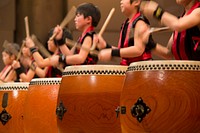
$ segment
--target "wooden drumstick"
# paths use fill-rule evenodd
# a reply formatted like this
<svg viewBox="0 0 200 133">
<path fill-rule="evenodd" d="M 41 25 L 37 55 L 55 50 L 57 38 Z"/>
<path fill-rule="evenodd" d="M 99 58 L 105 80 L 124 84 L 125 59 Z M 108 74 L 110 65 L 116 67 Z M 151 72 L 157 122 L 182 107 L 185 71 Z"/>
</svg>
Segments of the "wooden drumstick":
<svg viewBox="0 0 200 133">
<path fill-rule="evenodd" d="M 101 29 L 98 35 L 101 36 L 102 36 L 102 35 L 106 28 L 113 14 L 114 14 L 115 8 L 112 8 L 108 16 Z M 94 43 L 91 48 L 90 50 L 92 51 L 95 50 L 96 46 L 96 43 Z"/>
<path fill-rule="evenodd" d="M 164 27 L 156 28 L 158 27 L 154 27 L 150 28 L 149 32 L 152 33 L 160 32 L 165 31 L 170 31 L 172 30 L 168 27 Z"/>
<path fill-rule="evenodd" d="M 112 8 L 105 22 L 104 23 L 104 24 L 101 29 L 98 35 L 101 36 L 102 36 L 102 35 L 106 28 L 111 18 L 115 11 L 115 8 Z"/>
<path fill-rule="evenodd" d="M 28 17 L 27 16 L 24 18 L 25 24 L 26 37 L 30 37 L 29 26 Z M 16 59 L 18 61 L 20 59 L 22 52 L 22 48 L 24 47 L 25 43 L 24 41 L 22 44 L 19 52 Z"/>
<path fill-rule="evenodd" d="M 63 28 L 75 17 L 76 10 L 76 8 L 74 5 L 68 13 L 63 20 L 60 25 L 62 29 Z M 53 33 L 53 34 L 50 38 L 50 40 L 53 40 L 58 33 Z"/>
<path fill-rule="evenodd" d="M 16 59 L 18 61 L 20 59 L 22 52 L 22 48 L 23 48 L 25 44 L 24 40 L 22 44 L 19 52 Z"/>
<path fill-rule="evenodd" d="M 67 41 L 65 41 L 68 46 L 73 47 L 75 46 L 76 48 L 81 49 L 82 48 L 84 50 L 90 52 L 88 51 L 92 51 L 91 50 L 82 46 L 80 46 L 82 45 L 72 40 L 68 39 L 65 40 Z M 97 50 L 94 50 L 93 49 L 92 54 L 97 56 L 98 55 L 98 51 Z"/>
<path fill-rule="evenodd" d="M 24 18 L 25 24 L 26 37 L 29 37 L 30 36 L 29 27 L 28 17 L 27 16 Z"/>
<path fill-rule="evenodd" d="M 40 43 L 36 36 L 32 34 L 31 37 L 34 42 L 38 47 L 39 50 L 42 54 L 44 56 L 47 58 L 51 56 L 50 52 L 47 51 L 47 50 L 41 42 Z"/>
<path fill-rule="evenodd" d="M 76 13 L 76 8 L 74 5 L 65 17 L 63 21 L 61 22 L 60 26 L 63 28 L 75 17 Z"/>
</svg>

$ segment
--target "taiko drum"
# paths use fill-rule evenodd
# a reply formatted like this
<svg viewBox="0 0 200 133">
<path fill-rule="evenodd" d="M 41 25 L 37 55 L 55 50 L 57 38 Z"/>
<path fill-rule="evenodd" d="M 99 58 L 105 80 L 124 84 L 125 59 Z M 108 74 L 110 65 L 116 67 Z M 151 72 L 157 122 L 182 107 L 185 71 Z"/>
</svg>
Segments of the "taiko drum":
<svg viewBox="0 0 200 133">
<path fill-rule="evenodd" d="M 148 61 L 132 63 L 128 68 L 123 88 L 121 95 L 120 104 L 120 119 L 123 133 L 159 133 L 163 132 L 168 133 L 187 133 L 191 132 L 195 133 L 200 132 L 200 89 L 199 85 L 200 81 L 200 62 L 194 61 L 174 61 L 176 60 L 168 61 L 161 61 Z"/>
<path fill-rule="evenodd" d="M 9 83 L 1 83 L 0 86 L 0 133 L 23 133 L 23 127 L 24 119 L 23 121 L 24 115 L 23 110 L 24 106 L 24 102 L 26 97 L 29 85 L 30 84 L 26 82 L 22 83 L 16 82 L 13 82 Z"/>
<path fill-rule="evenodd" d="M 61 80 L 61 78 L 36 78 L 31 80 L 30 84 L 29 89 L 25 103 L 24 110 L 24 132 L 27 133 L 57 133 L 58 131 L 56 117 L 56 108 L 58 93 L 59 87 Z"/>
<path fill-rule="evenodd" d="M 70 66 L 65 68 L 62 79 L 58 96 L 57 118 L 58 124 L 58 128 L 60 133 L 67 133 L 65 132 L 74 133 L 78 133 L 82 132 L 89 133 L 121 133 L 120 119 L 117 116 L 116 110 L 119 105 L 121 91 L 123 84 L 127 67 L 128 66 L 108 65 L 83 65 L 81 66 Z"/>
</svg>

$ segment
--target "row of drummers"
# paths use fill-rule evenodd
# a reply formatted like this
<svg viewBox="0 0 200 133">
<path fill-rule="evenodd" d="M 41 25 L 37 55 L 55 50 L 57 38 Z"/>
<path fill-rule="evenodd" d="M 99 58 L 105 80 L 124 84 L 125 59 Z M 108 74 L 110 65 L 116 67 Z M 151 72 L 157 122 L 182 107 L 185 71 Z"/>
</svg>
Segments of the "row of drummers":
<svg viewBox="0 0 200 133">
<path fill-rule="evenodd" d="M 95 65 L 69 66 L 65 68 L 62 78 L 35 78 L 28 82 L 1 83 L 0 88 L 0 122 L 0 133 L 59 133 L 78 133 L 82 132 L 91 133 L 119 133 L 164 132 L 192 132 L 196 133 L 200 131 L 200 114 L 199 110 L 200 106 L 200 91 L 199 86 L 200 78 L 198 78 L 200 71 L 200 63 L 195 61 L 145 61 L 133 63 L 129 66 L 107 65 Z"/>
</svg>

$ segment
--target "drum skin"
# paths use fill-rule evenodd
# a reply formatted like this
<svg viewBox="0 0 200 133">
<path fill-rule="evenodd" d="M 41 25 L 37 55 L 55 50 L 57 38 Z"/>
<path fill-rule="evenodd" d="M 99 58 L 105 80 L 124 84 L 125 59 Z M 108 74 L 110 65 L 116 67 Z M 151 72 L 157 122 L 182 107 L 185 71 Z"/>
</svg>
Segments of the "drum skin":
<svg viewBox="0 0 200 133">
<path fill-rule="evenodd" d="M 200 89 L 199 85 L 200 81 L 200 62 L 190 61 L 146 61 L 144 62 L 132 63 L 128 68 L 123 88 L 121 95 L 120 104 L 121 110 L 127 110 L 120 114 L 120 119 L 123 133 L 159 133 L 163 132 L 168 133 L 200 133 Z"/>
<path fill-rule="evenodd" d="M 31 80 L 24 108 L 24 132 L 27 133 L 57 133 L 58 131 L 56 119 L 56 112 L 55 114 L 58 93 L 59 87 L 61 80 L 61 78 L 37 78 Z"/>
<path fill-rule="evenodd" d="M 69 67 L 65 68 L 64 74 L 61 83 L 58 98 L 58 106 L 62 102 L 66 111 L 62 119 L 57 118 L 59 131 L 61 133 L 67 133 L 65 132 L 74 133 L 121 133 L 120 119 L 116 115 L 115 109 L 119 106 L 121 90 L 122 88 L 125 76 L 125 72 L 127 69 L 127 67 L 119 66 L 110 66 L 98 65 L 92 66 L 89 65 L 85 66 L 77 66 Z"/>
<path fill-rule="evenodd" d="M 0 133 L 24 133 L 23 128 L 23 127 L 24 119 L 23 121 L 24 116 L 23 112 L 24 102 L 27 94 L 29 83 L 21 83 L 13 82 L 11 83 L 1 83 L 0 86 Z M 10 117 L 4 117 L 6 113 L 10 115 Z M 6 120 L 1 118 L 3 118 L 7 118 L 7 122 L 3 121 Z M 7 98 L 5 98 L 5 95 L 7 95 Z M 8 106 L 4 107 L 4 104 Z M 8 116 L 7 114 L 6 116 Z M 5 111 L 7 112 L 4 112 Z"/>
</svg>

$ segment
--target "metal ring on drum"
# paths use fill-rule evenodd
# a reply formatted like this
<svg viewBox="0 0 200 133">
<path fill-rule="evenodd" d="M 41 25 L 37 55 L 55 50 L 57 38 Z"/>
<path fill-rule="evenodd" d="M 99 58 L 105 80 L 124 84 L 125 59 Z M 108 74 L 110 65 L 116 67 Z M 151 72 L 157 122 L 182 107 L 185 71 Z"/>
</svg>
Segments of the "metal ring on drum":
<svg viewBox="0 0 200 133">
<path fill-rule="evenodd" d="M 65 68 L 62 79 L 58 96 L 57 109 L 57 116 L 58 128 L 60 133 L 70 132 L 77 133 L 81 132 L 94 133 L 121 133 L 121 127 L 119 118 L 117 116 L 118 112 L 117 107 L 119 106 L 121 90 L 123 85 L 124 80 L 126 71 L 128 66 L 110 65 L 83 65 L 79 66 L 70 66 Z"/>
<path fill-rule="evenodd" d="M 27 133 L 32 133 L 30 132 L 39 133 L 39 132 L 46 133 L 57 133 L 58 131 L 55 112 L 56 110 L 56 106 L 59 88 L 61 82 L 61 78 L 36 78 L 31 80 L 30 84 L 29 89 L 24 107 L 24 132 Z"/>
<path fill-rule="evenodd" d="M 19 133 L 23 133 L 23 126 L 24 120 L 23 122 L 24 114 L 23 110 L 24 108 L 24 102 L 28 91 L 29 83 L 27 82 L 12 82 L 8 83 L 1 83 L 0 86 L 0 127 L 0 132 L 3 133 L 12 133 L 16 132 Z"/>
<path fill-rule="evenodd" d="M 178 132 L 183 133 L 193 132 L 196 133 L 200 131 L 200 89 L 199 85 L 200 81 L 200 62 L 196 61 L 188 61 L 166 60 L 162 61 L 156 60 L 158 61 L 145 61 L 132 63 L 128 68 L 120 100 L 120 119 L 122 128 L 122 132 L 128 132 L 153 133 L 157 132 L 176 133 Z"/>
</svg>

